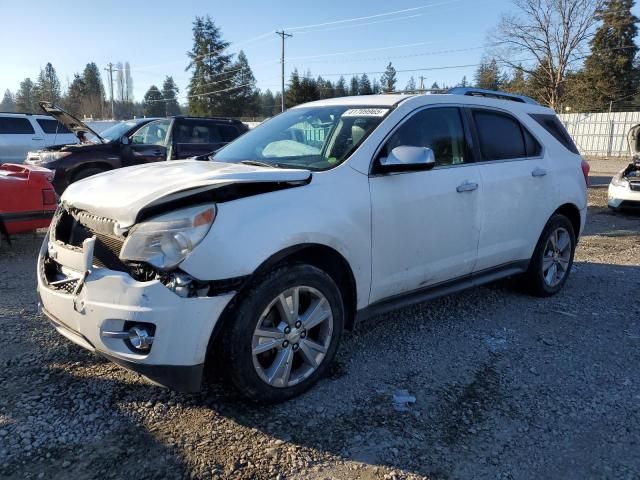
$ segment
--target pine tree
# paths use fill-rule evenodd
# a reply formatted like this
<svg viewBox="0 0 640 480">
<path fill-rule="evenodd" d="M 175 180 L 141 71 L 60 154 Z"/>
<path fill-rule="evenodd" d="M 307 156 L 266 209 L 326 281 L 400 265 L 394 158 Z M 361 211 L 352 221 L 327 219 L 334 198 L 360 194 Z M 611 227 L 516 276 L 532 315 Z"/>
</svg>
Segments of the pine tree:
<svg viewBox="0 0 640 480">
<path fill-rule="evenodd" d="M 0 112 L 16 112 L 16 102 L 14 96 L 11 91 L 7 89 L 4 94 L 2 102 L 0 102 Z"/>
<path fill-rule="evenodd" d="M 260 94 L 260 100 L 259 115 L 263 117 L 269 117 L 273 115 L 273 111 L 275 104 L 275 98 L 271 90 L 268 89 Z"/>
<path fill-rule="evenodd" d="M 241 49 L 235 62 L 231 65 L 229 69 L 232 76 L 232 85 L 233 89 L 228 92 L 228 98 L 223 112 L 225 115 L 238 117 L 243 116 L 250 116 L 256 113 L 257 108 L 256 95 L 256 80 L 252 71 L 245 53 Z"/>
<path fill-rule="evenodd" d="M 347 90 L 345 78 L 341 75 L 335 85 L 334 96 L 337 97 L 342 97 L 347 96 Z"/>
<path fill-rule="evenodd" d="M 173 76 L 167 76 L 163 84 L 162 91 L 162 96 L 165 101 L 163 102 L 165 107 L 165 116 L 170 116 L 179 115 L 181 112 L 180 106 L 177 100 L 177 95 L 179 90 L 172 77 Z"/>
<path fill-rule="evenodd" d="M 297 105 L 303 103 L 302 96 L 301 82 L 299 74 L 296 67 L 291 74 L 289 84 L 285 92 L 285 107 L 292 107 Z"/>
<path fill-rule="evenodd" d="M 415 80 L 413 76 L 411 76 L 408 81 L 405 87 L 405 91 L 412 92 L 416 90 L 416 84 Z"/>
<path fill-rule="evenodd" d="M 501 71 L 495 58 L 488 61 L 483 59 L 475 74 L 475 87 L 490 90 L 499 90 L 506 79 Z"/>
<path fill-rule="evenodd" d="M 190 62 L 186 69 L 192 71 L 192 77 L 188 86 L 189 102 L 189 111 L 191 115 L 211 116 L 222 113 L 233 84 L 233 76 L 224 73 L 229 70 L 232 59 L 232 55 L 225 53 L 230 43 L 223 39 L 221 31 L 209 16 L 203 17 L 196 16 L 193 26 L 193 49 L 187 53 Z"/>
<path fill-rule="evenodd" d="M 102 116 L 105 100 L 104 89 L 99 70 L 96 63 L 92 62 L 87 64 L 83 72 L 82 77 L 84 84 L 84 92 L 81 103 L 81 110 L 83 115 L 93 118 L 98 118 Z"/>
<path fill-rule="evenodd" d="M 162 94 L 158 88 L 153 84 L 144 95 L 143 105 L 144 111 L 144 115 L 148 117 L 161 117 L 165 116 L 165 107 Z"/>
<path fill-rule="evenodd" d="M 301 98 L 301 103 L 318 100 L 320 96 L 318 85 L 315 79 L 311 77 L 311 72 L 307 71 L 305 75 L 301 80 L 300 84 Z"/>
<path fill-rule="evenodd" d="M 86 86 L 82 77 L 76 73 L 73 80 L 69 86 L 64 101 L 64 108 L 72 114 L 76 116 L 81 116 L 83 112 L 81 111 L 82 107 L 82 101 L 86 94 Z"/>
<path fill-rule="evenodd" d="M 381 91 L 380 83 L 379 83 L 378 79 L 374 77 L 372 85 L 372 88 L 373 94 L 379 94 Z"/>
<path fill-rule="evenodd" d="M 354 96 L 359 95 L 360 93 L 359 77 L 356 75 L 351 78 L 349 91 L 349 95 Z"/>
<path fill-rule="evenodd" d="M 390 93 L 395 91 L 397 79 L 396 78 L 396 71 L 391 62 L 387 66 L 383 74 L 380 79 L 381 89 L 383 93 Z"/>
<path fill-rule="evenodd" d="M 318 76 L 316 82 L 318 86 L 319 94 L 319 99 L 331 98 L 335 97 L 335 88 L 333 84 L 330 80 L 324 80 L 322 76 Z"/>
<path fill-rule="evenodd" d="M 35 94 L 38 100 L 56 103 L 59 101 L 61 96 L 60 83 L 55 70 L 51 63 L 47 63 L 44 69 L 41 69 L 35 85 Z"/>
<path fill-rule="evenodd" d="M 507 81 L 505 83 L 502 87 L 506 92 L 523 95 L 528 95 L 528 89 L 527 80 L 525 76 L 524 71 L 521 67 L 514 69 L 512 77 Z"/>
<path fill-rule="evenodd" d="M 369 95 L 373 94 L 373 91 L 371 83 L 366 73 L 363 73 L 361 77 L 360 76 L 359 89 L 359 94 L 362 95 Z"/>
<path fill-rule="evenodd" d="M 584 77 L 586 81 L 584 93 L 594 108 L 599 109 L 606 108 L 610 102 L 622 97 L 631 98 L 637 89 L 638 85 L 638 75 L 633 63 L 639 50 L 634 41 L 638 31 L 637 24 L 640 20 L 630 12 L 635 2 L 631 0 L 606 0 L 602 9 L 596 12 L 596 16 L 602 23 L 591 40 L 591 53 L 584 62 Z"/>
<path fill-rule="evenodd" d="M 16 104 L 15 111 L 23 113 L 32 112 L 37 112 L 40 110 L 35 97 L 35 86 L 29 77 L 20 83 L 19 89 L 16 95 Z"/>
<path fill-rule="evenodd" d="M 460 87 L 461 87 L 465 88 L 469 86 L 466 75 L 463 77 L 458 85 Z"/>
</svg>

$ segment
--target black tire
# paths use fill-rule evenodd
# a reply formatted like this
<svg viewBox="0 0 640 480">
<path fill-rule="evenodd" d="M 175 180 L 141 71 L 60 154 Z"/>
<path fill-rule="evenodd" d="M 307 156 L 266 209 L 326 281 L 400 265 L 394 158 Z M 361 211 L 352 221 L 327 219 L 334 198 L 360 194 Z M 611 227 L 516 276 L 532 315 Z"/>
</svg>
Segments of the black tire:
<svg viewBox="0 0 640 480">
<path fill-rule="evenodd" d="M 74 174 L 73 178 L 72 183 L 89 177 L 95 175 L 105 172 L 107 170 L 97 167 L 90 167 L 82 169 Z"/>
<path fill-rule="evenodd" d="M 231 310 L 218 345 L 221 350 L 221 356 L 227 367 L 225 374 L 242 395 L 253 401 L 261 403 L 275 403 L 284 401 L 300 394 L 309 388 L 323 376 L 336 353 L 344 327 L 345 311 L 343 300 L 339 289 L 331 277 L 323 271 L 313 266 L 302 264 L 291 264 L 281 266 L 256 279 L 242 295 Z M 261 378 L 254 364 L 253 343 L 254 333 L 262 314 L 281 293 L 298 286 L 310 287 L 320 292 L 328 302 L 333 319 L 332 335 L 325 355 L 313 373 L 295 385 L 277 387 L 269 384 Z"/>
<path fill-rule="evenodd" d="M 525 287 L 531 294 L 541 297 L 546 297 L 554 295 L 560 291 L 569 277 L 574 257 L 576 245 L 576 239 L 574 230 L 572 224 L 566 216 L 559 214 L 555 214 L 550 219 L 545 226 L 536 246 L 530 262 L 529 267 L 523 278 Z M 559 229 L 562 229 L 568 233 L 570 252 L 567 266 L 561 279 L 554 285 L 550 285 L 545 279 L 543 264 L 545 255 L 551 235 Z"/>
</svg>

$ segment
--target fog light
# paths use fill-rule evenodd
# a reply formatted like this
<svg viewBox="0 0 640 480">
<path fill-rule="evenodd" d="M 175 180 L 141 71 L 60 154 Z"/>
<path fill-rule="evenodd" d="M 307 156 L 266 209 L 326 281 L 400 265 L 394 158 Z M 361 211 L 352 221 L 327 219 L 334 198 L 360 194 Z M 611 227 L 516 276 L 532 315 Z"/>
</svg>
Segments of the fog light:
<svg viewBox="0 0 640 480">
<path fill-rule="evenodd" d="M 150 349 L 152 344 L 154 340 L 154 336 L 150 335 L 148 331 L 144 327 L 134 326 L 129 331 L 129 340 L 132 346 L 136 349 L 145 351 Z"/>
</svg>

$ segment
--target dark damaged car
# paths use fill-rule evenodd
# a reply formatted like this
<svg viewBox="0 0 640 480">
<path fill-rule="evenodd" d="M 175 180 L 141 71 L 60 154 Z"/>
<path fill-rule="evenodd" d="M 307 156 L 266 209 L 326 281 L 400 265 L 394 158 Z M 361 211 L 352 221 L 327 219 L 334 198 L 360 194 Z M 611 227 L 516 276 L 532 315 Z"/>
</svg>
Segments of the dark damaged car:
<svg viewBox="0 0 640 480">
<path fill-rule="evenodd" d="M 81 143 L 72 145 L 58 145 L 27 153 L 26 164 L 42 166 L 54 171 L 53 185 L 59 195 L 72 183 L 103 172 L 123 167 L 168 160 L 183 159 L 207 154 L 220 148 L 248 130 L 245 124 L 237 120 L 222 118 L 207 118 L 180 116 L 160 119 L 156 118 L 136 119 L 119 123 L 99 134 L 77 118 L 52 103 L 41 101 L 40 106 L 47 113 L 53 116 L 78 137 Z"/>
</svg>

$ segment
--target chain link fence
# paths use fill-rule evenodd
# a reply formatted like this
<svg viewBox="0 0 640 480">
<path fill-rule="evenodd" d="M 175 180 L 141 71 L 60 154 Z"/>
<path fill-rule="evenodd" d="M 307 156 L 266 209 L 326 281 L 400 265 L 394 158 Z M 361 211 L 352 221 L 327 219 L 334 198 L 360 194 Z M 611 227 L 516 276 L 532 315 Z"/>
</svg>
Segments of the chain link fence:
<svg viewBox="0 0 640 480">
<path fill-rule="evenodd" d="M 632 127 L 640 123 L 640 111 L 634 112 L 586 113 L 562 114 L 558 115 L 582 155 L 601 157 L 619 157 L 631 155 L 627 141 L 627 134 Z"/>
</svg>

